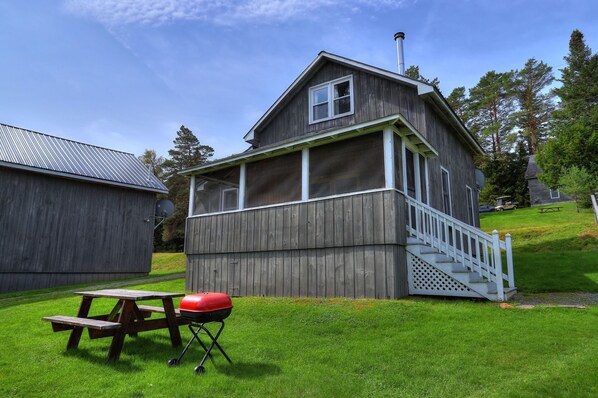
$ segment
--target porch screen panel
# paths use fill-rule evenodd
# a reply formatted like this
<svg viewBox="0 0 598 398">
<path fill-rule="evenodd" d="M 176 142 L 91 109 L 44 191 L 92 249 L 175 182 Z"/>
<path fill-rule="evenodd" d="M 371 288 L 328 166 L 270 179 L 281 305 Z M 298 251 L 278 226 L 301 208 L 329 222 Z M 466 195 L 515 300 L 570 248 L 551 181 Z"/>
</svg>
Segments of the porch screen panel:
<svg viewBox="0 0 598 398">
<path fill-rule="evenodd" d="M 289 154 L 249 163 L 246 164 L 246 192 L 245 201 L 246 207 L 254 207 L 296 201 L 301 200 L 301 152 L 294 152 Z"/>
<path fill-rule="evenodd" d="M 240 170 L 239 166 L 232 167 L 211 172 L 196 176 L 196 180 L 194 198 L 193 214 L 197 215 L 238 209 L 238 194 Z"/>
<path fill-rule="evenodd" d="M 310 149 L 309 180 L 309 198 L 315 198 L 379 188 L 384 188 L 384 160 L 382 132 L 374 133 L 329 144 Z"/>
<path fill-rule="evenodd" d="M 403 191 L 403 174 L 402 169 L 403 165 L 402 146 L 401 139 L 398 135 L 394 134 L 394 164 L 395 184 L 395 188 L 399 190 Z"/>
</svg>

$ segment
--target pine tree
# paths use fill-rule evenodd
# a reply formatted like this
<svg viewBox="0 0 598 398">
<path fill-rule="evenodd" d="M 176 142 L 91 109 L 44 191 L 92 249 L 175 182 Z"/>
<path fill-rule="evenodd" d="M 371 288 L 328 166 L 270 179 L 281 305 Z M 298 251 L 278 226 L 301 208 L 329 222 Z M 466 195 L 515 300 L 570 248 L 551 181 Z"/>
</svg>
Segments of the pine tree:
<svg viewBox="0 0 598 398">
<path fill-rule="evenodd" d="M 137 158 L 147 167 L 151 170 L 152 174 L 156 176 L 159 179 L 163 181 L 164 173 L 163 164 L 165 159 L 161 156 L 158 156 L 155 150 L 151 149 L 145 149 L 144 153 Z"/>
<path fill-rule="evenodd" d="M 515 109 L 515 99 L 513 89 L 515 72 L 498 73 L 494 71 L 490 71 L 480 79 L 477 85 L 469 90 L 468 107 L 471 116 L 467 124 L 470 130 L 474 133 L 485 150 L 495 158 L 500 156 L 509 150 L 516 140 L 516 136 L 513 132 L 513 117 Z"/>
<path fill-rule="evenodd" d="M 168 151 L 170 158 L 163 162 L 166 180 L 165 184 L 169 190 L 169 197 L 175 205 L 175 211 L 173 215 L 164 221 L 164 240 L 170 245 L 170 249 L 178 251 L 183 249 L 185 234 L 185 221 L 188 213 L 189 199 L 189 179 L 177 173 L 181 170 L 204 163 L 213 155 L 213 148 L 206 145 L 201 145 L 199 139 L 194 135 L 192 131 L 183 125 L 177 132 L 177 136 L 173 142 L 175 147 Z"/>
<path fill-rule="evenodd" d="M 553 83 L 554 79 L 551 67 L 541 61 L 531 58 L 526 63 L 523 69 L 516 74 L 515 83 L 515 91 L 520 109 L 515 115 L 517 125 L 523 138 L 527 142 L 528 154 L 534 154 L 538 152 L 540 146 L 546 139 L 548 128 L 548 123 L 554 110 L 554 104 L 553 99 L 555 95 L 551 92 L 545 92 L 548 86 Z"/>
<path fill-rule="evenodd" d="M 438 88 L 440 84 L 440 80 L 436 76 L 433 80 L 428 79 L 421 75 L 419 70 L 419 66 L 415 65 L 410 65 L 405 71 L 405 76 L 409 77 L 413 79 L 422 81 L 426 83 L 432 84 Z"/>
<path fill-rule="evenodd" d="M 541 181 L 553 188 L 559 185 L 559 179 L 565 170 L 573 166 L 586 169 L 591 175 L 598 175 L 598 118 L 598 55 L 592 55 L 592 51 L 585 43 L 583 35 L 580 31 L 576 30 L 571 33 L 568 55 L 564 57 L 567 64 L 562 70 L 561 86 L 554 91 L 560 99 L 559 107 L 554 113 L 553 121 L 551 125 L 553 138 L 548 141 L 537 156 L 538 165 L 542 168 L 543 173 L 540 177 Z"/>
<path fill-rule="evenodd" d="M 468 123 L 469 117 L 467 105 L 467 99 L 464 86 L 461 86 L 454 89 L 447 98 L 448 103 L 452 108 L 458 117 L 466 124 Z"/>
</svg>

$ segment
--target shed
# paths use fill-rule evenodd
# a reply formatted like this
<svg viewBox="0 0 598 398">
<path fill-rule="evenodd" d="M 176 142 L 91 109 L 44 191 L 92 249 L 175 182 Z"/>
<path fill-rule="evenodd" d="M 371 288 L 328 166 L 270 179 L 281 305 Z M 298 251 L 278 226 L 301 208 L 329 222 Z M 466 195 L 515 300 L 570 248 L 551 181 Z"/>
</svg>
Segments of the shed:
<svg viewBox="0 0 598 398">
<path fill-rule="evenodd" d="M 530 197 L 530 202 L 532 206 L 544 205 L 553 203 L 568 202 L 574 200 L 562 193 L 557 189 L 554 190 L 544 184 L 538 179 L 538 175 L 542 173 L 542 172 L 535 160 L 535 155 L 529 156 L 528 166 L 525 175 L 527 181 Z"/>
<path fill-rule="evenodd" d="M 153 247 L 153 231 L 156 194 L 167 193 L 167 188 L 132 154 L 90 145 L 0 123 L 0 293 L 65 285 L 121 279 L 146 275 L 151 269 L 151 258 Z"/>
</svg>

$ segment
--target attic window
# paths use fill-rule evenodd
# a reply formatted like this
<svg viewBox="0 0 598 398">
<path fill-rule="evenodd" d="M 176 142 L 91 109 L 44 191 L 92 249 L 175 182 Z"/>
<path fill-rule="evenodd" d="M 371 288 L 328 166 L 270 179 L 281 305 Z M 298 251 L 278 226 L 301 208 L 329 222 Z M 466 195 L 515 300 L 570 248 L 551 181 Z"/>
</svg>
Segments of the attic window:
<svg viewBox="0 0 598 398">
<path fill-rule="evenodd" d="M 353 82 L 352 75 L 345 77 L 309 88 L 309 119 L 310 123 L 314 123 L 328 120 L 352 114 L 354 113 L 353 88 Z"/>
</svg>

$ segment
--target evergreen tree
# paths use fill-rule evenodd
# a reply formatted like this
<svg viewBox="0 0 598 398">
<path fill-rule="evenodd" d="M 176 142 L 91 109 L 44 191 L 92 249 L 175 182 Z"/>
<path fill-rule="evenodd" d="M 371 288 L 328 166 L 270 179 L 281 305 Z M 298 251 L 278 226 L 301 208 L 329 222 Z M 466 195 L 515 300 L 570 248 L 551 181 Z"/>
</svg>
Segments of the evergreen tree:
<svg viewBox="0 0 598 398">
<path fill-rule="evenodd" d="M 558 186 L 561 174 L 567 169 L 573 166 L 584 168 L 592 175 L 598 175 L 598 118 L 598 55 L 592 55 L 591 49 L 586 45 L 583 35 L 580 31 L 576 30 L 571 33 L 568 55 L 564 57 L 567 64 L 562 70 L 561 86 L 554 91 L 560 99 L 559 107 L 554 113 L 553 121 L 551 125 L 553 138 L 548 141 L 537 157 L 537 161 L 544 173 L 539 177 L 543 182 L 553 188 Z"/>
<path fill-rule="evenodd" d="M 541 61 L 531 58 L 526 63 L 523 69 L 516 74 L 515 85 L 515 91 L 520 109 L 515 115 L 516 119 L 516 123 L 520 130 L 520 132 L 527 144 L 529 154 L 534 154 L 538 152 L 539 147 L 546 139 L 548 127 L 548 123 L 554 109 L 554 104 L 553 99 L 555 95 L 551 92 L 544 92 L 547 88 L 554 80 L 551 67 Z"/>
<path fill-rule="evenodd" d="M 440 80 L 436 77 L 432 80 L 428 79 L 421 75 L 419 70 L 419 66 L 415 65 L 410 65 L 405 71 L 405 76 L 409 77 L 413 79 L 422 81 L 426 83 L 432 84 L 438 88 L 440 84 Z"/>
<path fill-rule="evenodd" d="M 516 151 L 510 152 L 506 152 L 502 156 L 493 158 L 485 157 L 478 160 L 478 166 L 483 172 L 486 178 L 486 184 L 480 194 L 480 203 L 488 203 L 493 204 L 498 196 L 511 195 L 512 201 L 517 202 L 519 207 L 529 206 L 530 202 L 529 193 L 525 176 L 528 163 L 528 157 L 524 142 L 518 142 Z"/>
<path fill-rule="evenodd" d="M 163 223 L 164 227 L 164 232 L 163 239 L 169 246 L 171 250 L 181 251 L 183 249 L 185 234 L 185 223 L 188 212 L 189 200 L 189 179 L 177 173 L 181 170 L 204 163 L 213 155 L 213 148 L 206 145 L 201 145 L 198 138 L 194 135 L 192 131 L 184 126 L 181 126 L 174 141 L 174 148 L 168 151 L 170 158 L 163 162 L 166 180 L 165 183 L 169 190 L 169 197 L 175 205 L 175 213 Z"/>
<path fill-rule="evenodd" d="M 495 158 L 499 157 L 510 149 L 517 137 L 513 132 L 513 116 L 515 109 L 515 99 L 513 89 L 515 72 L 498 73 L 494 71 L 490 71 L 480 79 L 477 85 L 469 90 L 468 107 L 471 116 L 468 122 L 468 127 L 477 136 L 478 140 L 485 150 Z"/>
<path fill-rule="evenodd" d="M 462 86 L 454 89 L 447 98 L 449 104 L 459 118 L 466 124 L 468 123 L 469 117 L 467 105 L 467 99 L 465 90 L 466 90 L 464 86 Z"/>
</svg>

